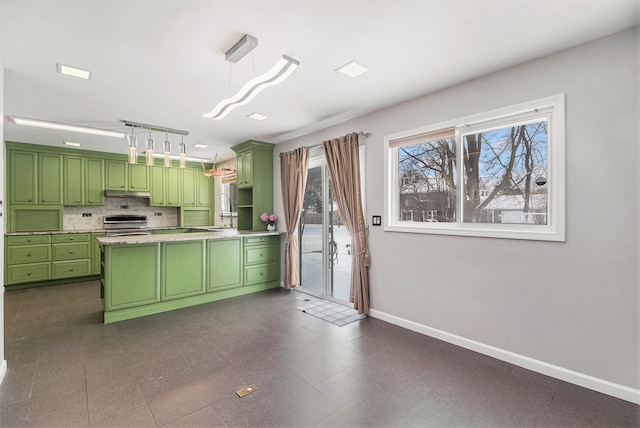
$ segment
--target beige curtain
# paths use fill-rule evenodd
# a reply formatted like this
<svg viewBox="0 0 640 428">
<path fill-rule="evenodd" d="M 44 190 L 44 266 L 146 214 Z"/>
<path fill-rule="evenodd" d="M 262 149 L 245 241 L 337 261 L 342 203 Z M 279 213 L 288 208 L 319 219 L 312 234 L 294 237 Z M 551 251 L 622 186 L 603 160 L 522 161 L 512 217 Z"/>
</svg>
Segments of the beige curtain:
<svg viewBox="0 0 640 428">
<path fill-rule="evenodd" d="M 292 288 L 300 284 L 300 264 L 298 246 L 298 230 L 303 202 L 308 170 L 309 151 L 307 147 L 302 147 L 289 152 L 280 154 L 281 174 L 281 189 L 283 204 L 286 229 L 284 275 L 284 288 Z"/>
<path fill-rule="evenodd" d="M 368 277 L 367 267 L 368 263 L 367 234 L 362 205 L 359 160 L 358 134 L 352 133 L 340 138 L 323 142 L 323 146 L 331 180 L 333 193 L 337 203 L 340 217 L 346 226 L 352 240 L 353 257 L 350 292 L 350 302 L 354 303 L 354 307 L 361 314 L 368 314 L 369 306 Z"/>
</svg>

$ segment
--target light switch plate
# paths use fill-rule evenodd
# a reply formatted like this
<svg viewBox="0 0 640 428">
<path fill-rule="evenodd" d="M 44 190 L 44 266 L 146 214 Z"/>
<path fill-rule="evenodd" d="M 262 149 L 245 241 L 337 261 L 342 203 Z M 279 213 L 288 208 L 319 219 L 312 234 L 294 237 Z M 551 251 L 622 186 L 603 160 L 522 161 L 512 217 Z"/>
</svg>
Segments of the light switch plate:
<svg viewBox="0 0 640 428">
<path fill-rule="evenodd" d="M 257 389 L 255 385 L 253 384 L 250 385 L 237 391 L 236 390 L 236 394 L 240 397 L 243 397 Z"/>
<path fill-rule="evenodd" d="M 375 226 L 380 226 L 381 224 L 381 216 L 379 215 L 376 215 L 372 216 L 372 225 Z"/>
</svg>

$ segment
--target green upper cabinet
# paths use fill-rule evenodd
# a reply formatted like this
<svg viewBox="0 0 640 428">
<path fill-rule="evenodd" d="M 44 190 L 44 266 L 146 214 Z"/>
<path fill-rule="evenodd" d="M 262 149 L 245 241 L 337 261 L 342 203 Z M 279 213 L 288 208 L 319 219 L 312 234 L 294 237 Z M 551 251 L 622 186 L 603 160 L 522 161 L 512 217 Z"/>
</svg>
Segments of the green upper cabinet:
<svg viewBox="0 0 640 428">
<path fill-rule="evenodd" d="M 151 184 L 150 189 L 150 206 L 166 206 L 165 185 L 165 167 L 163 166 L 155 165 L 150 167 L 150 180 Z"/>
<path fill-rule="evenodd" d="M 108 158 L 105 162 L 105 190 L 128 190 L 128 176 L 127 163 L 123 161 L 110 160 Z"/>
<path fill-rule="evenodd" d="M 13 204 L 25 204 L 62 205 L 63 188 L 62 183 L 62 174 L 63 168 L 62 155 L 44 153 L 12 151 L 10 153 L 10 180 L 9 187 L 11 195 L 9 200 Z"/>
<path fill-rule="evenodd" d="M 143 191 L 149 191 L 149 168 L 144 164 L 129 164 L 125 161 L 107 159 L 105 163 L 105 188 L 108 190 L 120 190 Z"/>
<path fill-rule="evenodd" d="M 196 197 L 197 191 L 196 187 L 197 183 L 196 179 L 196 174 L 197 170 L 192 168 L 184 168 L 180 170 L 181 177 L 180 206 L 184 207 L 195 206 L 196 204 Z"/>
<path fill-rule="evenodd" d="M 104 160 L 92 158 L 85 158 L 85 205 L 104 205 Z"/>
<path fill-rule="evenodd" d="M 211 207 L 212 205 L 213 179 L 204 175 L 201 170 L 196 170 L 197 192 L 197 206 L 204 206 Z"/>
<path fill-rule="evenodd" d="M 273 213 L 273 154 L 274 144 L 250 140 L 232 147 L 237 154 L 237 172 L 238 206 L 238 230 L 264 231 L 266 226 L 258 219 L 262 212 Z"/>
<path fill-rule="evenodd" d="M 172 207 L 170 206 L 178 207 L 180 204 L 180 186 L 181 188 L 180 179 L 180 170 L 177 168 L 165 168 L 165 187 L 166 205 Z"/>
<path fill-rule="evenodd" d="M 80 156 L 64 155 L 64 172 L 63 176 L 64 190 L 64 206 L 77 205 L 81 206 L 92 205 L 104 205 L 104 161 L 100 159 L 87 158 Z"/>
<path fill-rule="evenodd" d="M 149 168 L 144 164 L 127 164 L 128 166 L 129 180 L 128 184 L 129 190 L 136 191 L 144 191 L 148 192 L 150 190 L 149 179 Z"/>
<path fill-rule="evenodd" d="M 245 188 L 253 186 L 253 150 L 245 150 L 247 151 L 237 152 L 237 188 Z"/>
<path fill-rule="evenodd" d="M 37 153 L 31 152 L 26 152 L 12 151 L 9 156 L 10 160 L 10 200 L 12 204 L 37 204 L 37 182 L 38 178 L 37 169 Z"/>
<path fill-rule="evenodd" d="M 84 166 L 84 157 L 64 155 L 64 162 L 63 186 L 64 192 L 64 205 L 84 205 L 85 179 L 84 174 L 85 170 Z"/>
<path fill-rule="evenodd" d="M 39 195 L 39 203 L 49 205 L 62 205 L 63 201 L 63 155 L 59 154 L 49 154 L 42 153 L 38 155 L 39 167 L 38 187 Z"/>
</svg>

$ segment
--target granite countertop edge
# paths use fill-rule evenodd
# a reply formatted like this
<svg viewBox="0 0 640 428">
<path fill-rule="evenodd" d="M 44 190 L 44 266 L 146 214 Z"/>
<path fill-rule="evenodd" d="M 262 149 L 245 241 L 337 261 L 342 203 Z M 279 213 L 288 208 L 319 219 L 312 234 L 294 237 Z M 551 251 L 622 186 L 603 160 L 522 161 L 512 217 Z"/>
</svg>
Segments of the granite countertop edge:
<svg viewBox="0 0 640 428">
<path fill-rule="evenodd" d="M 22 236 L 43 235 L 64 234 L 87 233 L 104 233 L 107 231 L 104 229 L 78 229 L 74 230 L 50 231 L 19 232 L 8 232 L 4 234 L 5 237 L 12 236 Z M 163 226 L 159 227 L 150 227 L 146 229 L 153 230 L 169 230 L 192 229 L 200 229 L 196 226 Z M 234 229 L 228 229 L 231 230 L 236 230 Z"/>
<path fill-rule="evenodd" d="M 158 235 L 134 235 L 126 236 L 100 237 L 96 238 L 99 243 L 103 245 L 120 245 L 143 244 L 169 242 L 174 242 L 198 240 L 220 239 L 231 238 L 255 237 L 266 236 L 277 236 L 285 233 L 276 231 L 272 232 L 266 231 L 260 232 L 229 230 L 224 231 L 206 232 L 196 232 L 180 234 Z"/>
</svg>

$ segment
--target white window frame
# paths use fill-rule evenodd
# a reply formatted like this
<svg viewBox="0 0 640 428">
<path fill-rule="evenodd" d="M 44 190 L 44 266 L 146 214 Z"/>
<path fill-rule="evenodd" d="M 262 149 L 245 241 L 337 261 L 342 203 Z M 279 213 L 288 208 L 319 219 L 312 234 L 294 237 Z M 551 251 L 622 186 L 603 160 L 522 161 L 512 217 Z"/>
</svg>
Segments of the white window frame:
<svg viewBox="0 0 640 428">
<path fill-rule="evenodd" d="M 422 233 L 452 235 L 565 242 L 565 152 L 564 93 L 553 96 L 435 124 L 390 135 L 384 137 L 385 169 L 384 202 L 385 217 L 384 230 L 390 232 Z M 390 142 L 401 139 L 449 128 L 455 128 L 456 152 L 459 157 L 463 152 L 461 135 L 474 131 L 531 120 L 536 117 L 546 118 L 548 122 L 548 165 L 547 188 L 549 220 L 547 225 L 514 224 L 464 223 L 462 215 L 464 192 L 457 192 L 456 215 L 456 222 L 405 222 L 398 218 L 399 214 L 398 148 L 390 148 Z M 464 169 L 457 167 L 456 172 L 456 183 L 463 183 Z"/>
</svg>

